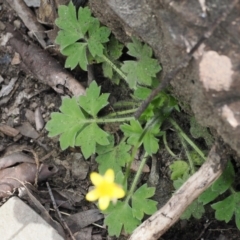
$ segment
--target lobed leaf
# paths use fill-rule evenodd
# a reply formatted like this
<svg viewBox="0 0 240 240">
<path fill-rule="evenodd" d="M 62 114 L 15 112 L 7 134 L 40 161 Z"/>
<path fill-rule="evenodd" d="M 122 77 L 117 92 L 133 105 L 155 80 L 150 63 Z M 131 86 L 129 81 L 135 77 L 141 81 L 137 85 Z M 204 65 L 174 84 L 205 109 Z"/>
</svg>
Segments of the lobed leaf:
<svg viewBox="0 0 240 240">
<path fill-rule="evenodd" d="M 63 98 L 61 107 L 60 108 L 61 113 L 52 113 L 51 116 L 51 120 L 46 124 L 46 128 L 49 132 L 48 136 L 52 137 L 57 135 L 62 134 L 60 138 L 60 143 L 61 147 L 63 150 L 70 146 L 74 147 L 75 143 L 75 138 L 78 131 L 80 131 L 86 122 L 86 119 L 84 115 L 78 105 L 75 97 L 71 98 L 73 99 L 67 98 Z"/>
<path fill-rule="evenodd" d="M 161 69 L 160 65 L 159 65 L 157 60 L 152 58 L 152 49 L 148 46 L 133 38 L 132 40 L 133 42 L 128 44 L 127 46 L 129 50 L 128 54 L 136 58 L 136 61 L 124 61 L 124 63 L 121 69 L 127 76 L 127 81 L 131 89 L 136 89 L 137 85 L 137 83 L 149 86 L 153 85 L 152 84 L 152 80 Z"/>
<path fill-rule="evenodd" d="M 107 105 L 108 105 L 108 101 L 107 100 L 109 96 L 109 94 L 108 93 L 102 94 L 100 95 L 101 86 L 100 88 L 94 80 L 90 85 L 88 89 L 86 91 L 86 95 L 84 96 L 80 96 L 79 99 L 79 105 L 90 115 L 95 118 L 100 110 Z"/>
<path fill-rule="evenodd" d="M 169 166 L 170 170 L 172 171 L 171 176 L 171 180 L 177 180 L 177 179 L 182 177 L 186 172 L 189 172 L 189 166 L 186 162 L 181 160 L 176 160 L 178 161 L 174 161 L 174 163 Z"/>
<path fill-rule="evenodd" d="M 120 128 L 124 133 L 125 136 L 128 137 L 127 143 L 131 145 L 139 145 L 139 146 L 143 143 L 145 151 L 150 155 L 151 155 L 157 152 L 159 146 L 158 145 L 158 139 L 154 137 L 159 133 L 159 124 L 161 123 L 156 124 L 149 129 L 145 131 L 137 120 L 131 120 L 129 125 L 125 123 L 120 126 Z"/>
<path fill-rule="evenodd" d="M 103 56 L 103 52 L 104 48 L 103 43 L 105 43 L 109 41 L 109 36 L 111 32 L 109 28 L 105 27 L 100 27 L 100 25 L 99 21 L 95 21 L 95 23 L 90 27 L 88 31 L 89 35 L 88 40 L 88 47 L 90 52 L 93 57 L 98 56 Z"/>
<path fill-rule="evenodd" d="M 203 202 L 204 205 L 212 201 L 221 194 L 222 194 L 230 187 L 234 180 L 235 174 L 233 166 L 231 162 L 229 160 L 226 168 L 221 176 L 205 191 L 200 195 L 198 199 L 202 202 Z"/>
<path fill-rule="evenodd" d="M 62 51 L 65 47 L 66 47 L 74 43 L 78 40 L 83 38 L 84 37 L 84 33 L 82 31 L 76 16 L 76 9 L 72 2 L 70 2 L 68 6 L 59 6 L 58 10 L 58 14 L 59 16 L 56 20 L 55 22 L 57 26 L 61 29 L 58 33 L 58 35 L 56 39 L 56 43 L 60 45 Z"/>
<path fill-rule="evenodd" d="M 237 213 L 237 219 L 239 216 L 239 212 L 238 210 L 240 202 L 240 194 L 239 192 L 231 195 L 223 200 L 211 205 L 212 208 L 216 210 L 215 214 L 215 218 L 218 220 L 223 220 L 227 223 L 231 220 L 235 212 Z"/>
<path fill-rule="evenodd" d="M 92 123 L 87 126 L 77 135 L 75 143 L 76 146 L 81 146 L 82 152 L 85 158 L 89 158 L 92 154 L 95 154 L 96 150 L 96 144 L 107 145 L 109 144 L 108 136 L 109 136 L 106 132 L 101 129 L 96 123 Z"/>
<path fill-rule="evenodd" d="M 87 71 L 87 67 L 88 63 L 87 54 L 86 49 L 87 51 L 87 43 L 75 43 L 63 49 L 62 52 L 63 55 L 68 56 L 65 63 L 65 68 L 70 68 L 71 70 L 73 69 L 79 64 L 82 69 L 86 71 Z"/>
<path fill-rule="evenodd" d="M 155 194 L 155 188 L 151 187 L 147 187 L 147 184 L 145 184 L 136 190 L 132 197 L 132 210 L 133 216 L 140 220 L 144 217 L 144 213 L 150 215 L 156 212 L 157 210 L 157 206 L 156 208 L 157 202 L 150 199 L 147 199 L 151 197 Z"/>
<path fill-rule="evenodd" d="M 49 136 L 53 136 L 60 135 L 60 145 L 63 150 L 70 146 L 73 147 L 76 145 L 81 147 L 84 157 L 87 158 L 92 154 L 96 152 L 96 144 L 103 145 L 109 145 L 108 134 L 97 125 L 97 120 L 96 115 L 102 108 L 108 104 L 107 99 L 110 94 L 104 94 L 100 95 L 100 86 L 99 88 L 94 80 L 86 91 L 86 96 L 81 96 L 77 99 L 76 97 L 71 98 L 63 98 L 61 107 L 60 108 L 61 113 L 51 113 L 51 120 L 47 123 L 46 128 L 49 132 Z M 84 109 L 90 115 L 95 118 L 87 118 L 82 110 Z"/>
<path fill-rule="evenodd" d="M 180 218 L 182 219 L 186 219 L 189 220 L 191 216 L 192 216 L 197 219 L 200 219 L 205 212 L 205 210 L 203 204 L 196 199 L 196 200 L 192 202 L 192 204 L 187 207 L 187 208 L 181 216 Z"/>
<path fill-rule="evenodd" d="M 128 233 L 132 233 L 135 228 L 140 224 L 140 221 L 134 217 L 133 216 L 131 207 L 127 204 L 120 201 L 118 201 L 115 206 L 111 205 L 106 211 L 105 209 L 104 213 L 108 214 L 105 219 L 104 222 L 108 227 L 108 232 L 110 236 L 115 236 L 119 237 L 120 233 L 124 227 L 125 232 Z"/>
<path fill-rule="evenodd" d="M 102 146 L 98 145 L 96 151 L 99 155 L 97 156 L 96 161 L 99 165 L 98 169 L 101 174 L 105 172 L 109 168 L 113 169 L 116 173 L 122 170 L 122 169 L 129 160 L 130 156 L 129 152 L 131 148 L 131 146 L 126 144 L 125 142 L 121 142 L 118 146 L 114 146 L 114 138 L 110 136 L 110 144 L 106 146 Z"/>
</svg>

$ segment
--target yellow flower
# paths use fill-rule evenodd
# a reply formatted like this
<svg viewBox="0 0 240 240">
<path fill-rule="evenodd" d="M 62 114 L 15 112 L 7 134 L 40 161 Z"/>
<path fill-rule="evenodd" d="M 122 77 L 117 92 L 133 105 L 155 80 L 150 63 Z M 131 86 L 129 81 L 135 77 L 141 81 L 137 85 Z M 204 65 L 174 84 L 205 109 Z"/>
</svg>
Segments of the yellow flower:
<svg viewBox="0 0 240 240">
<path fill-rule="evenodd" d="M 95 187 L 93 190 L 88 193 L 87 192 L 86 199 L 89 201 L 95 201 L 99 198 L 99 207 L 102 211 L 103 210 L 107 209 L 111 200 L 114 202 L 115 200 L 119 198 L 123 198 L 125 195 L 125 193 L 121 186 L 120 186 L 114 182 L 114 172 L 112 169 L 108 169 L 103 177 L 102 175 L 101 175 L 95 172 L 91 172 L 90 178 Z"/>
</svg>

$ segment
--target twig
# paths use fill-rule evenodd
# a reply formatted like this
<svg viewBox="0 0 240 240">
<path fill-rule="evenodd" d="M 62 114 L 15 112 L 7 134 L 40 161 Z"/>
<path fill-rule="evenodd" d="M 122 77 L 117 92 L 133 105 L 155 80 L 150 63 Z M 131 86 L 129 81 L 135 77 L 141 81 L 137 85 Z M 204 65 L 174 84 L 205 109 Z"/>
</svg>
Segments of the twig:
<svg viewBox="0 0 240 240">
<path fill-rule="evenodd" d="M 204 228 L 201 232 L 197 239 L 195 240 L 197 240 L 201 239 L 203 235 L 212 222 L 213 221 L 209 221 L 209 222 L 205 224 Z"/>
<path fill-rule="evenodd" d="M 228 15 L 232 10 L 238 2 L 240 0 L 234 0 L 228 5 L 228 9 L 224 11 L 220 17 L 213 23 L 192 48 L 189 53 L 186 54 L 181 60 L 174 68 L 175 69 L 171 71 L 166 75 L 158 86 L 158 87 L 153 90 L 146 100 L 144 100 L 134 115 L 135 118 L 138 119 L 154 98 L 156 96 L 163 90 L 167 87 L 169 86 L 171 80 L 185 67 L 187 67 L 193 55 L 193 54 L 206 39 L 210 38 L 210 37 L 221 22 L 225 20 Z"/>
<path fill-rule="evenodd" d="M 37 20 L 34 14 L 29 8 L 23 0 L 8 0 L 9 5 L 15 10 L 18 15 L 22 20 L 27 28 L 34 34 L 36 38 L 43 48 L 47 47 L 46 46 L 46 43 L 44 39 L 46 36 L 45 32 L 46 30 Z"/>
<path fill-rule="evenodd" d="M 70 235 L 72 239 L 72 240 L 76 240 L 76 239 L 73 235 L 70 229 L 66 223 L 64 219 L 63 219 L 61 214 L 60 211 L 59 211 L 54 198 L 52 191 L 48 182 L 46 182 L 47 187 L 49 192 L 49 194 L 51 198 L 53 205 L 54 208 L 57 213 L 62 226 L 67 230 Z"/>
</svg>

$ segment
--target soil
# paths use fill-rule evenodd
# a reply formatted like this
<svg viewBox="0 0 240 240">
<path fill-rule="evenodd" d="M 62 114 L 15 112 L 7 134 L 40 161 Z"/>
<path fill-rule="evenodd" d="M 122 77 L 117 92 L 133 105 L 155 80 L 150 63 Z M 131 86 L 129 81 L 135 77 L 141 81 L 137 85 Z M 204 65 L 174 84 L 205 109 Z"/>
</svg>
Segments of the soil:
<svg viewBox="0 0 240 240">
<path fill-rule="evenodd" d="M 20 132 L 15 136 L 8 132 L 0 131 L 0 158 L 13 150 L 17 150 L 21 145 L 32 149 L 42 163 L 57 167 L 58 173 L 47 179 L 52 189 L 62 196 L 56 197 L 59 202 L 63 195 L 67 205 L 61 205 L 60 210 L 70 215 L 90 209 L 95 209 L 95 205 L 83 200 L 91 184 L 89 180 L 89 173 L 97 169 L 94 157 L 87 161 L 83 159 L 80 148 L 72 148 L 62 151 L 59 145 L 58 137 L 49 138 L 48 133 L 44 127 L 38 129 L 36 122 L 43 120 L 44 126 L 50 118 L 51 113 L 59 111 L 63 95 L 72 95 L 71 89 L 67 88 L 62 84 L 54 83 L 54 86 L 36 77 L 36 74 L 32 74 L 13 46 L 0 46 L 0 92 L 5 86 L 9 86 L 10 91 L 5 90 L 0 97 L 0 125 L 8 126 Z M 159 239 L 170 240 L 178 239 L 185 240 L 195 240 L 199 239 L 212 240 L 227 240 L 240 239 L 240 234 L 233 220 L 228 223 L 217 221 L 212 210 L 209 206 L 205 215 L 200 219 L 180 220 L 166 233 Z M 64 63 L 63 58 L 57 49 L 47 47 L 44 51 L 36 39 L 29 36 L 28 29 L 13 9 L 4 1 L 0 0 L 0 14 L 1 18 L 0 25 L 2 35 L 6 30 L 6 26 L 10 23 L 20 35 L 22 39 L 27 45 L 32 44 L 36 45 L 49 55 L 63 67 Z M 158 161 L 157 172 L 160 176 L 156 189 L 156 194 L 154 198 L 158 203 L 159 209 L 169 199 L 174 189 L 173 188 L 168 167 L 173 160 L 166 150 L 160 150 L 156 157 Z M 102 76 L 101 70 L 96 66 L 95 71 L 96 80 L 102 87 L 102 91 L 111 93 L 110 101 L 114 102 L 128 98 L 129 92 L 125 85 L 121 88 L 116 86 Z M 107 22 L 112 31 L 125 43 L 129 40 L 128 29 L 120 26 L 118 20 L 114 21 L 114 15 L 104 15 L 99 9 L 99 5 L 90 0 L 90 6 L 103 23 Z M 188 106 L 190 97 L 182 98 L 183 92 L 177 92 L 178 86 L 173 90 L 174 96 L 179 96 L 184 110 L 175 116 L 182 128 L 190 135 L 190 115 L 193 111 Z M 166 125 L 168 143 L 171 149 L 180 156 L 184 157 L 183 150 L 177 139 L 176 134 Z M 43 197 L 42 193 L 47 192 L 46 181 L 42 181 L 35 190 L 35 194 L 47 210 L 51 202 L 50 197 Z M 106 230 L 91 224 L 92 227 L 87 239 L 115 239 L 109 237 Z M 70 72 L 82 86 L 87 86 L 87 74 L 79 69 Z M 195 140 L 197 144 L 207 151 L 209 150 L 203 138 Z M 171 68 L 171 64 L 161 56 L 162 60 L 162 65 L 166 67 L 161 74 L 164 75 L 167 69 Z M 22 148 L 21 152 L 33 158 L 32 153 Z M 46 28 L 51 30 L 55 27 L 50 24 L 44 24 Z M 26 122 L 31 124 L 24 132 L 23 127 Z M 185 92 L 194 91 L 198 83 L 192 88 L 188 88 Z M 232 157 L 235 161 L 240 162 L 233 151 Z M 142 180 L 144 182 L 148 181 L 149 176 L 147 173 Z M 165 46 L 161 46 L 161 53 L 168 48 Z M 212 127 L 211 132 L 216 136 L 216 130 Z M 97 223 L 102 226 L 103 222 L 101 218 Z M 31 10 L 35 13 L 36 8 L 31 6 Z M 154 36 L 156 30 L 148 34 Z M 187 73 L 182 73 L 182 78 L 186 77 Z M 40 112 L 40 117 L 36 115 L 36 110 Z M 191 72 L 188 79 L 195 75 Z M 194 64 L 190 64 L 189 68 L 194 68 Z M 127 239 L 123 234 L 120 239 Z M 52 217 L 56 218 L 55 214 L 51 212 Z M 7 201 L 6 196 L 1 203 Z M 210 111 L 207 107 L 205 114 Z M 32 201 L 26 200 L 29 205 Z M 179 54 L 178 50 L 174 55 Z M 172 52 L 176 51 L 175 47 Z M 151 161 L 149 165 L 151 169 Z"/>
</svg>

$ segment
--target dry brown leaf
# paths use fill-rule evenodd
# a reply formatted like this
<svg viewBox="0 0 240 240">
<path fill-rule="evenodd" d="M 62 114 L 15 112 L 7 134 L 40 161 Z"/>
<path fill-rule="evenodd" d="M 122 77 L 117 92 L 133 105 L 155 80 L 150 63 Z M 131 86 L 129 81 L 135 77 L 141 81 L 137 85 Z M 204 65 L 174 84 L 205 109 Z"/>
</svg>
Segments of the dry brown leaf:
<svg viewBox="0 0 240 240">
<path fill-rule="evenodd" d="M 85 211 L 74 214 L 64 219 L 69 227 L 73 233 L 77 232 L 81 229 L 101 219 L 103 219 L 104 216 L 100 212 L 98 209 L 92 209 Z"/>
</svg>

